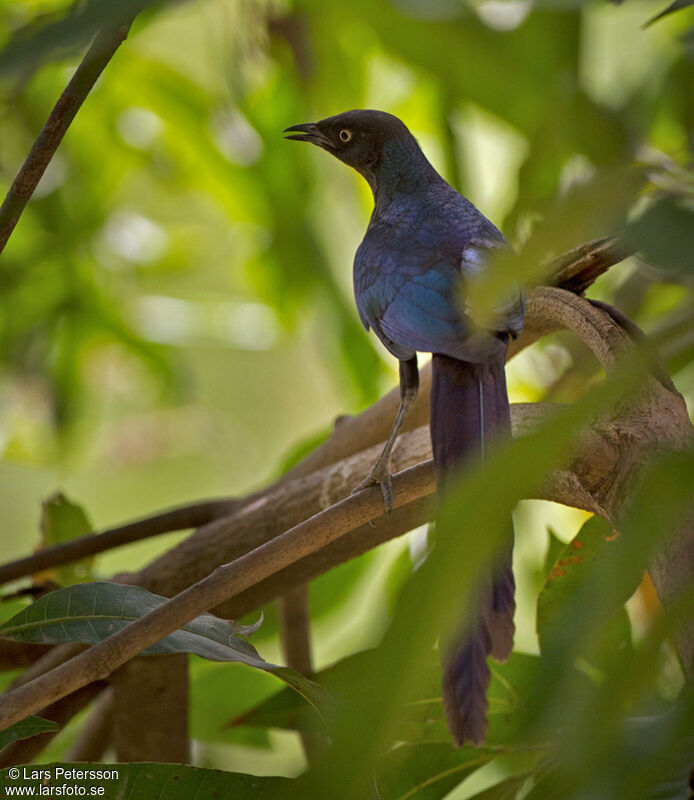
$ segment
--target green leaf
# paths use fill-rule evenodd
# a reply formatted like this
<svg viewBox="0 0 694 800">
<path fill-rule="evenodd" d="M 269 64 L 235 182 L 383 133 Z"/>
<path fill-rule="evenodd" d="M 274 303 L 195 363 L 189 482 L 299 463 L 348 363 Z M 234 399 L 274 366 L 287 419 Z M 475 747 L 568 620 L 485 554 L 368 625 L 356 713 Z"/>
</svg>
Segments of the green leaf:
<svg viewBox="0 0 694 800">
<path fill-rule="evenodd" d="M 305 703 L 294 691 L 281 690 L 254 708 L 229 722 L 227 727 L 242 725 L 269 727 L 292 730 L 317 730 L 320 726 L 315 709 Z M 313 677 L 331 696 L 335 695 L 339 697 L 342 693 L 345 683 L 353 676 L 363 675 L 368 672 L 373 657 L 372 650 L 354 654 L 316 673 Z"/>
<path fill-rule="evenodd" d="M 457 749 L 448 743 L 426 743 L 424 744 L 406 744 L 396 748 L 378 759 L 375 764 L 375 782 L 380 800 L 401 800 L 412 798 L 418 800 L 438 800 L 444 797 L 468 775 L 491 760 L 496 755 L 494 751 L 468 747 Z"/>
<path fill-rule="evenodd" d="M 566 546 L 566 543 L 560 539 L 552 528 L 548 527 L 547 531 L 549 542 L 548 548 L 544 563 L 544 576 L 550 573 L 560 555 L 564 550 Z"/>
<path fill-rule="evenodd" d="M 643 170 L 629 166 L 602 170 L 584 184 L 573 186 L 566 194 L 556 196 L 547 206 L 542 220 L 535 225 L 533 231 L 517 254 L 508 248 L 500 248 L 489 258 L 489 267 L 466 284 L 466 302 L 475 308 L 475 313 L 494 315 L 496 309 L 505 299 L 513 297 L 519 285 L 536 285 L 545 282 L 548 261 L 554 256 L 566 252 L 584 242 L 621 231 L 625 223 L 628 212 L 644 184 Z"/>
<path fill-rule="evenodd" d="M 487 743 L 491 745 L 502 745 L 509 751 L 535 743 L 519 739 L 519 734 L 523 732 L 524 699 L 540 675 L 540 660 L 538 656 L 514 652 L 505 663 L 491 663 L 491 679 L 488 691 L 489 709 L 489 728 Z M 440 663 L 436 651 L 432 650 L 429 657 L 424 659 L 407 688 L 407 694 L 394 716 L 398 717 L 395 738 L 399 741 L 411 743 L 438 742 L 449 739 L 442 706 Z M 244 726 L 268 727 L 304 731 L 322 730 L 323 726 L 318 713 L 289 688 L 276 693 L 260 704 L 229 722 L 227 727 Z M 349 699 L 348 686 L 359 684 L 369 674 L 375 659 L 375 651 L 366 651 L 352 655 L 317 673 L 313 678 L 325 688 L 331 697 Z M 335 713 L 340 714 L 339 705 Z"/>
<path fill-rule="evenodd" d="M 628 242 L 639 251 L 644 260 L 653 265 L 679 273 L 687 273 L 691 275 L 694 271 L 694 199 L 673 195 L 667 195 L 651 203 L 633 220 L 626 227 L 625 235 Z"/>
<path fill-rule="evenodd" d="M 85 3 L 74 3 L 68 14 L 54 15 L 47 23 L 43 17 L 39 23 L 31 23 L 15 33 L 0 54 L 0 75 L 5 76 L 16 74 L 21 71 L 34 69 L 46 60 L 59 56 L 64 56 L 67 51 L 84 46 L 95 33 L 104 27 L 123 25 L 148 5 L 153 5 L 156 0 L 89 0 Z"/>
<path fill-rule="evenodd" d="M 193 658 L 190 664 L 190 737 L 201 742 L 215 742 L 264 748 L 270 746 L 268 734 L 264 728 L 247 726 L 230 729 L 225 725 L 231 717 L 238 716 L 251 709 L 277 692 L 277 682 L 271 675 L 258 670 L 246 669 L 241 665 L 225 663 L 214 663 Z M 302 706 L 312 710 L 320 726 L 320 715 L 292 689 L 287 688 L 287 694 L 299 699 Z"/>
<path fill-rule="evenodd" d="M 612 768 L 616 776 L 615 784 L 621 784 L 620 796 L 625 798 L 640 795 L 650 800 L 687 800 L 691 797 L 689 783 L 694 761 L 694 727 L 691 723 L 694 716 L 694 692 L 688 684 L 667 713 L 646 717 L 627 720 L 619 758 L 613 759 Z"/>
<path fill-rule="evenodd" d="M 604 675 L 618 675 L 625 669 L 633 653 L 631 621 L 626 609 L 623 605 L 597 630 L 586 653 L 586 657 L 590 664 Z"/>
<path fill-rule="evenodd" d="M 122 629 L 148 612 L 165 604 L 167 599 L 139 587 L 106 582 L 80 584 L 49 593 L 0 626 L 0 635 L 19 641 L 47 644 L 55 644 L 78 641 L 95 644 Z M 320 687 L 293 670 L 266 662 L 250 643 L 239 637 L 236 624 L 205 613 L 147 648 L 142 654 L 153 655 L 176 653 L 193 653 L 208 660 L 240 662 L 248 666 L 271 673 L 288 684 L 316 705 L 326 699 Z"/>
<path fill-rule="evenodd" d="M 545 652 L 551 644 L 552 637 L 566 625 L 566 610 L 571 607 L 587 575 L 591 573 L 596 561 L 604 557 L 607 549 L 619 549 L 624 545 L 620 535 L 608 522 L 595 515 L 585 523 L 579 532 L 556 558 L 538 598 L 537 609 L 537 630 L 541 650 Z M 599 598 L 595 598 L 590 608 L 592 622 L 596 627 L 615 613 L 638 587 L 643 575 L 643 567 L 636 567 L 629 580 L 623 580 L 624 589 L 618 596 L 612 595 L 610 605 L 602 604 Z"/>
<path fill-rule="evenodd" d="M 543 660 L 544 676 L 529 700 L 528 717 L 545 715 L 540 729 L 554 741 L 554 771 L 528 796 L 535 798 L 580 798 L 601 796 L 601 787 L 610 786 L 610 796 L 623 800 L 634 797 L 686 799 L 686 766 L 691 767 L 694 751 L 691 722 L 694 709 L 689 685 L 670 711 L 644 726 L 625 718 L 625 711 L 634 712 L 636 689 L 637 709 L 662 704 L 662 699 L 639 695 L 644 673 L 654 674 L 653 654 L 647 646 L 636 649 L 623 670 L 613 670 L 602 683 L 600 676 L 578 682 L 582 672 L 573 668 L 577 655 L 589 651 L 603 610 L 618 607 L 633 585 L 633 576 L 651 562 L 654 552 L 674 553 L 672 538 L 683 531 L 682 527 L 691 512 L 691 487 L 694 481 L 694 457 L 687 451 L 666 456 L 647 469 L 620 520 L 621 536 L 609 543 L 576 585 L 575 595 L 566 601 L 563 632 L 553 625 Z M 677 608 L 691 619 L 691 596 L 669 597 L 672 623 L 677 625 Z"/>
<path fill-rule="evenodd" d="M 30 738 L 39 734 L 57 730 L 59 726 L 56 722 L 47 720 L 36 716 L 30 716 L 25 719 L 0 732 L 0 750 L 12 743 L 19 740 Z"/>
<path fill-rule="evenodd" d="M 15 786 L 19 789 L 34 787 L 50 782 L 57 785 L 68 784 L 82 790 L 87 795 L 96 788 L 105 793 L 97 795 L 105 800 L 189 800 L 193 798 L 214 798 L 224 800 L 280 800 L 291 782 L 286 778 L 262 777 L 187 766 L 150 763 L 119 764 L 67 763 L 51 763 L 21 768 L 20 777 L 16 779 L 10 778 L 8 769 L 0 770 L 0 779 L 4 787 Z"/>
<path fill-rule="evenodd" d="M 61 544 L 78 537 L 86 535 L 93 531 L 93 527 L 82 507 L 70 501 L 62 493 L 57 492 L 42 503 L 42 511 L 40 525 L 43 547 L 49 547 Z M 91 580 L 91 565 L 94 560 L 90 557 L 59 567 L 54 570 L 58 583 L 63 586 Z"/>
<path fill-rule="evenodd" d="M 528 775 L 522 775 L 509 778 L 479 793 L 472 796 L 469 800 L 514 800 L 521 789 L 527 780 Z"/>
</svg>

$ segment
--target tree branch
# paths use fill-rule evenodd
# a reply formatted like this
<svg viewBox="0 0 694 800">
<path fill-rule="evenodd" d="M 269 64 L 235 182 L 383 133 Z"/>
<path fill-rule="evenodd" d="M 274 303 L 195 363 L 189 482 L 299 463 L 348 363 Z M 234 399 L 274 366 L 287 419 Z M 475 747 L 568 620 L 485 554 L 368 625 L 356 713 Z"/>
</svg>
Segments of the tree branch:
<svg viewBox="0 0 694 800">
<path fill-rule="evenodd" d="M 310 620 L 308 590 L 307 584 L 300 584 L 288 592 L 282 598 L 282 603 L 279 610 L 280 635 L 285 664 L 305 675 L 309 675 L 313 672 L 312 665 L 310 638 Z"/>
<path fill-rule="evenodd" d="M 305 569 L 299 580 L 306 580 L 306 563 L 324 570 L 326 564 L 320 561 L 340 539 L 346 543 L 354 534 L 383 529 L 394 535 L 396 516 L 409 507 L 422 514 L 419 504 L 435 490 L 431 462 L 420 463 L 429 455 L 429 434 L 425 426 L 402 437 L 394 456 L 396 469 L 409 462 L 419 463 L 394 477 L 395 498 L 393 519 L 370 529 L 366 522 L 383 512 L 378 488 L 368 489 L 315 514 L 311 509 L 328 505 L 351 489 L 356 473 L 364 475 L 376 451 L 364 451 L 308 476 L 278 482 L 272 490 L 229 517 L 209 524 L 130 580 L 167 594 L 175 592 L 177 585 L 190 586 L 196 571 L 208 572 L 208 566 L 230 556 L 235 559 L 174 597 L 172 601 L 49 673 L 7 694 L 0 715 L 0 725 L 8 725 L 49 702 L 108 674 L 152 642 L 181 626 L 189 619 L 229 597 L 237 598 L 299 563 Z M 691 443 L 691 426 L 683 400 L 651 377 L 640 392 L 620 403 L 610 419 L 595 421 L 564 469 L 551 475 L 538 495 L 614 517 L 636 483 L 641 466 L 658 453 Z M 581 298 L 558 289 L 544 289 L 531 293 L 528 309 L 535 333 L 564 326 L 574 330 L 591 347 L 608 374 L 630 341 L 628 333 L 607 313 Z M 552 414 L 552 406 L 531 404 L 513 407 L 514 434 Z M 671 564 L 655 575 L 662 596 L 673 573 Z M 295 516 L 302 520 L 280 536 L 274 528 L 284 525 Z M 344 422 L 363 435 L 358 417 Z M 352 537 L 351 548 L 364 549 L 364 542 Z M 367 435 L 373 435 L 373 425 L 366 425 Z M 354 554 L 341 551 L 340 560 Z M 400 532 L 412 527 L 410 518 Z M 343 444 L 352 448 L 353 440 Z"/>
<path fill-rule="evenodd" d="M 308 583 L 300 583 L 292 588 L 279 599 L 279 609 L 280 637 L 285 664 L 307 676 L 313 673 L 311 650 L 311 626 Z M 312 731 L 300 730 L 299 734 L 308 764 L 314 763 L 321 746 L 322 736 Z"/>
<path fill-rule="evenodd" d="M 328 544 L 354 528 L 366 523 L 380 514 L 382 503 L 379 488 L 371 487 L 347 498 L 229 564 L 218 567 L 213 573 L 118 632 L 40 677 L 5 694 L 0 711 L 0 730 L 89 683 L 105 678 L 148 646 L 177 629 L 193 618 L 291 563 Z M 415 467 L 393 478 L 394 508 L 423 494 L 427 488 L 426 467 Z"/>
<path fill-rule="evenodd" d="M 601 239 L 585 243 L 553 260 L 548 266 L 546 273 L 550 278 L 550 284 L 577 294 L 581 294 L 602 274 L 612 266 L 633 254 L 634 250 L 624 242 L 613 237 L 606 237 Z"/>
<path fill-rule="evenodd" d="M 127 36 L 131 24 L 109 27 L 99 32 L 52 111 L 13 183 L 0 209 L 0 254 L 3 251 L 21 215 L 75 116 L 100 75 L 118 48 Z"/>
<path fill-rule="evenodd" d="M 101 533 L 90 533 L 70 541 L 41 550 L 31 555 L 0 566 L 0 585 L 31 574 L 144 539 L 174 531 L 197 527 L 232 513 L 241 501 L 230 499 L 220 499 L 200 502 L 172 509 L 156 516 L 140 519 Z"/>
<path fill-rule="evenodd" d="M 52 547 L 0 567 L 0 585 L 27 575 L 161 533 L 202 525 L 215 519 L 220 519 L 244 508 L 252 508 L 278 487 L 359 452 L 385 439 L 399 403 L 399 390 L 395 389 L 356 417 L 342 417 L 337 421 L 333 435 L 271 486 L 242 498 L 203 502 L 161 513 L 97 535 L 90 534 L 74 541 Z M 547 274 L 555 274 L 558 287 L 571 284 L 587 286 L 595 275 L 605 271 L 624 257 L 625 248 L 617 239 L 604 239 L 587 243 L 552 261 Z M 528 300 L 530 307 L 526 316 L 526 328 L 522 336 L 511 344 L 510 358 L 545 334 L 563 328 L 562 311 L 555 308 L 551 318 L 543 324 L 539 321 L 547 315 L 542 303 L 549 302 L 542 288 L 530 292 Z M 420 397 L 406 420 L 403 431 L 418 427 L 428 422 L 428 394 L 430 386 L 430 369 L 427 364 L 422 371 Z M 574 330 L 581 337 L 582 330 Z"/>
</svg>

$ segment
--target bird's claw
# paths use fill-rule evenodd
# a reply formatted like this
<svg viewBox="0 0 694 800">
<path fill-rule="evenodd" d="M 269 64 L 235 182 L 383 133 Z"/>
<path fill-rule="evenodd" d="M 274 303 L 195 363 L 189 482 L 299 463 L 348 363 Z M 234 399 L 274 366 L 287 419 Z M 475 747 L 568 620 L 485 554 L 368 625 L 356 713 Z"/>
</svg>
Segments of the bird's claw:
<svg viewBox="0 0 694 800">
<path fill-rule="evenodd" d="M 391 475 L 387 468 L 377 464 L 371 471 L 368 476 L 353 489 L 352 494 L 375 485 L 380 486 L 386 516 L 390 518 L 393 507 L 393 496 Z"/>
</svg>

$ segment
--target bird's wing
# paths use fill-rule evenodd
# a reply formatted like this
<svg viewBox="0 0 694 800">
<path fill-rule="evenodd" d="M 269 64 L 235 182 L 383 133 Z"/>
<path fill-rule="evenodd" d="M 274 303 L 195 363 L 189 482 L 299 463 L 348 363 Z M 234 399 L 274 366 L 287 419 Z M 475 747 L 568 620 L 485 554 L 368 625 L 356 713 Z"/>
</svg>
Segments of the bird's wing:
<svg viewBox="0 0 694 800">
<path fill-rule="evenodd" d="M 369 252 L 361 253 L 365 263 L 355 271 L 355 290 L 360 316 L 366 327 L 371 327 L 391 352 L 399 358 L 409 358 L 416 352 L 439 352 L 466 361 L 484 361 L 502 352 L 505 344 L 498 334 L 518 335 L 523 315 L 520 294 L 495 310 L 491 324 L 482 324 L 464 304 L 464 283 L 484 268 L 486 252 L 497 243 L 475 239 L 461 248 L 459 243 L 445 243 L 435 248 L 425 247 L 406 250 L 390 249 L 379 257 L 377 269 L 368 268 Z"/>
</svg>

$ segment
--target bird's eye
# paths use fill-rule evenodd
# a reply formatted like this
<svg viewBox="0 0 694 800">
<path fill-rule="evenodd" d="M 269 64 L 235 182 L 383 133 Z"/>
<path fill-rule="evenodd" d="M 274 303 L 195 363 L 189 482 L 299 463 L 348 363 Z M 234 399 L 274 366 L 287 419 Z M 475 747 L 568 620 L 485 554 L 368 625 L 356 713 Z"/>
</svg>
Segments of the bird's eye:
<svg viewBox="0 0 694 800">
<path fill-rule="evenodd" d="M 352 132 L 347 129 L 342 129 L 339 133 L 339 137 L 341 141 L 345 143 L 349 142 L 352 138 Z"/>
</svg>

